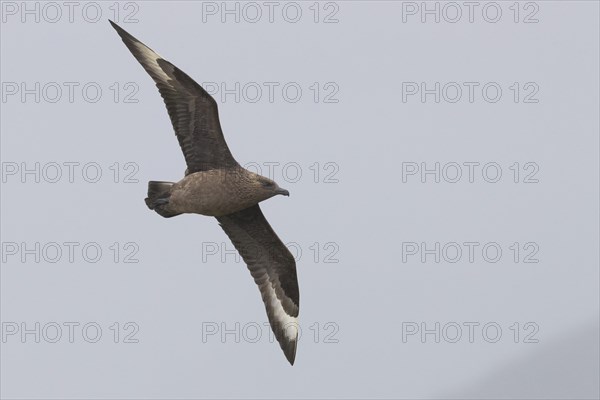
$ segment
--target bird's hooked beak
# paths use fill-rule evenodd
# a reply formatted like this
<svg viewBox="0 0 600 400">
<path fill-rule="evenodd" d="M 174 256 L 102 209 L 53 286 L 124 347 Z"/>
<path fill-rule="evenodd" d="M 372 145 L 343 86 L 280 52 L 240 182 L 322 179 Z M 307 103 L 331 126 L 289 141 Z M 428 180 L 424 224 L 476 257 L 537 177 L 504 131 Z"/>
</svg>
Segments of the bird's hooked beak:
<svg viewBox="0 0 600 400">
<path fill-rule="evenodd" d="M 282 195 L 290 197 L 289 196 L 289 191 L 281 188 L 279 188 L 276 190 L 276 194 L 278 195 Z"/>
</svg>

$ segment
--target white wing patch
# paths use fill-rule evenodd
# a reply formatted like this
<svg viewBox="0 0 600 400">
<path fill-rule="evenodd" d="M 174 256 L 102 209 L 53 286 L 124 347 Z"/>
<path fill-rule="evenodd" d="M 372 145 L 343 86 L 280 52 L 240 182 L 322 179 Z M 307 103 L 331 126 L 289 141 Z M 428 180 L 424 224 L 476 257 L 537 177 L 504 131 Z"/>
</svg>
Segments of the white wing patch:
<svg viewBox="0 0 600 400">
<path fill-rule="evenodd" d="M 276 293 L 269 281 L 265 286 L 267 291 L 267 300 L 268 302 L 267 306 L 273 310 L 273 314 L 279 325 L 279 327 L 272 327 L 272 329 L 282 329 L 284 334 L 289 341 L 296 341 L 298 336 L 298 319 L 289 315 L 284 310 L 280 301 L 277 297 Z"/>
<path fill-rule="evenodd" d="M 169 77 L 158 64 L 157 60 L 164 58 L 146 46 L 142 43 L 137 40 L 131 43 L 135 48 L 140 56 L 141 59 L 139 59 L 140 63 L 144 66 L 153 74 L 159 79 L 165 83 L 169 83 L 170 78 Z"/>
</svg>

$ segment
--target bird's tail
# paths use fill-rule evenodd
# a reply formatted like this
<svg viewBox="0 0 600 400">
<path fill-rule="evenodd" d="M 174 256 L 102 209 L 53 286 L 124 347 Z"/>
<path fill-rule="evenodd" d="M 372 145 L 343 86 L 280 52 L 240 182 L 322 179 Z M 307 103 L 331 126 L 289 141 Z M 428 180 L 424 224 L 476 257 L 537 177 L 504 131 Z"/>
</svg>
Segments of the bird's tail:
<svg viewBox="0 0 600 400">
<path fill-rule="evenodd" d="M 153 210 L 163 217 L 168 218 L 181 214 L 170 209 L 169 201 L 171 194 L 171 188 L 174 184 L 173 182 L 153 181 L 149 181 L 148 186 L 148 197 L 144 200 L 149 209 Z"/>
</svg>

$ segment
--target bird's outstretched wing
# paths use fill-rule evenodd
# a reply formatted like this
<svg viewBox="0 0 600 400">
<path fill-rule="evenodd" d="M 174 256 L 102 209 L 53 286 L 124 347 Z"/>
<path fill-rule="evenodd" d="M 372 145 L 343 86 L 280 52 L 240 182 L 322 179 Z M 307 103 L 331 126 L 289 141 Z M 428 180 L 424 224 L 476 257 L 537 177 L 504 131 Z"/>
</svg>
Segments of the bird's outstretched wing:
<svg viewBox="0 0 600 400">
<path fill-rule="evenodd" d="M 299 293 L 295 261 L 291 253 L 278 237 L 269 224 L 261 211 L 259 204 L 244 210 L 217 218 L 221 226 L 233 243 L 246 263 L 262 295 L 271 327 L 288 361 L 293 365 L 295 357 L 298 335 L 298 327 L 297 318 L 299 310 Z"/>
<path fill-rule="evenodd" d="M 159 55 L 110 20 L 110 22 L 130 51 L 154 80 L 165 103 L 174 129 L 185 158 L 188 168 L 188 173 L 220 168 L 232 167 L 237 165 L 227 145 L 222 132 L 219 119 L 217 103 L 205 90 L 185 73 Z"/>
</svg>

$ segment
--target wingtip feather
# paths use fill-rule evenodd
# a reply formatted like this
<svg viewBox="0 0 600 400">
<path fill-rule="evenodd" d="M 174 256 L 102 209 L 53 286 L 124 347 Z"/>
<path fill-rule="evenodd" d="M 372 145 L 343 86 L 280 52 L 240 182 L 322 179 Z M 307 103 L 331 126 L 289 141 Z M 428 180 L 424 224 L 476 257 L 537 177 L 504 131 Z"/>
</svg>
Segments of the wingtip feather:
<svg viewBox="0 0 600 400">
<path fill-rule="evenodd" d="M 118 25 L 110 19 L 108 20 L 112 27 L 120 34 L 122 33 L 120 32 L 124 30 Z"/>
<path fill-rule="evenodd" d="M 293 366 L 295 361 L 297 344 L 297 337 L 294 341 L 290 341 L 286 347 L 282 346 L 281 346 L 285 356 L 289 363 Z"/>
</svg>

